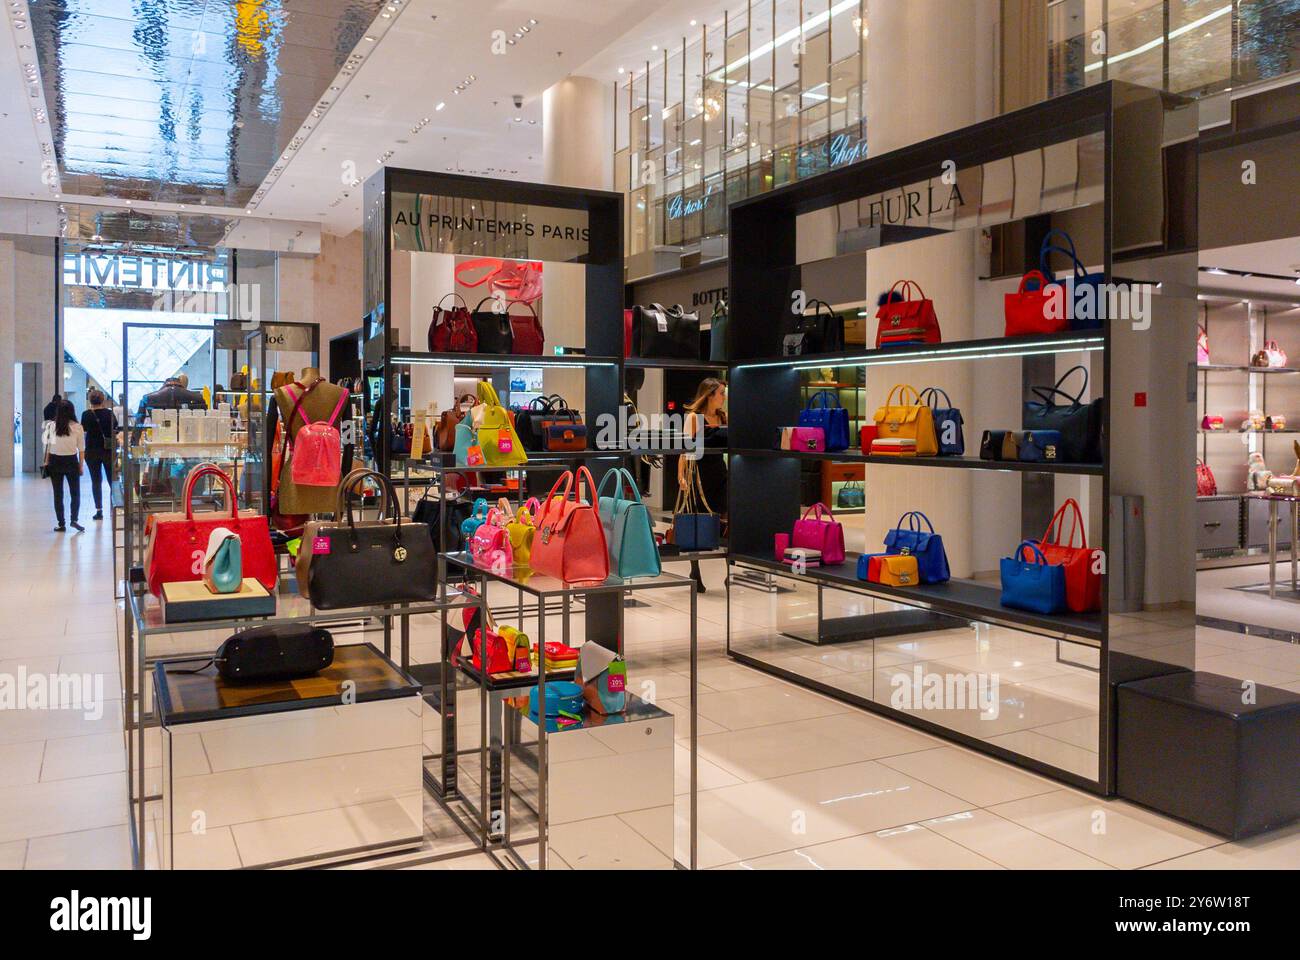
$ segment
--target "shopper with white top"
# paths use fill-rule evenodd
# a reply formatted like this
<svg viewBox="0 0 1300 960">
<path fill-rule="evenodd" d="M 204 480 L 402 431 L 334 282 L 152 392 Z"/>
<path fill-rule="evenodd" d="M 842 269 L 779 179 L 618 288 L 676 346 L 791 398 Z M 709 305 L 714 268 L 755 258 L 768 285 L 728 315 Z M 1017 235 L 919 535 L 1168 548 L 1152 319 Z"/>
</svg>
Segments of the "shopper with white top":
<svg viewBox="0 0 1300 960">
<path fill-rule="evenodd" d="M 85 528 L 79 524 L 80 490 L 80 479 L 84 464 L 85 448 L 84 431 L 77 419 L 73 403 L 63 399 L 57 408 L 54 419 L 45 423 L 43 439 L 45 450 L 44 473 L 51 479 L 57 524 L 55 532 L 66 531 L 63 497 L 65 479 L 68 486 L 72 527 L 81 533 Z"/>
</svg>

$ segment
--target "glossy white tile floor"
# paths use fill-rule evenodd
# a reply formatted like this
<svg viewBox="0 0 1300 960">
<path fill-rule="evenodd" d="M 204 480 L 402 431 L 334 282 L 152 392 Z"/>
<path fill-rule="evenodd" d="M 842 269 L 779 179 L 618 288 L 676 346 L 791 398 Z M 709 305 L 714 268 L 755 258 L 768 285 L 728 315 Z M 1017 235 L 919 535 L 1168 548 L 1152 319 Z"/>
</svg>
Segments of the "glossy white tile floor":
<svg viewBox="0 0 1300 960">
<path fill-rule="evenodd" d="M 1300 825 L 1236 845 L 1121 801 L 1106 801 L 739 666 L 724 655 L 725 614 L 720 565 L 705 571 L 710 591 L 700 599 L 700 865 L 738 869 L 916 868 L 921 869 L 1206 867 L 1275 868 L 1300 864 Z M 86 534 L 53 534 L 48 485 L 36 478 L 0 481 L 0 596 L 7 614 L 0 623 L 0 673 L 82 669 L 105 673 L 106 710 L 97 720 L 66 711 L 0 709 L 0 868 L 126 868 L 129 856 L 120 695 L 116 674 L 119 609 L 112 600 L 109 522 L 88 521 Z M 666 592 L 655 606 L 628 611 L 628 642 L 634 689 L 651 682 L 662 706 L 676 714 L 678 818 L 686 816 L 689 670 L 685 599 Z M 629 814 L 566 825 L 570 849 L 581 850 L 585 863 L 571 864 L 555 856 L 554 867 L 663 862 L 674 840 Z M 1300 663 L 1278 642 L 1208 630 L 1197 654 L 1204 669 L 1274 670 L 1277 679 L 1300 683 Z M 1061 720 L 1050 732 L 1054 744 L 1095 740 L 1088 717 Z M 212 865 L 237 866 L 237 849 L 230 837 L 216 837 L 211 849 Z M 492 861 L 477 855 L 422 866 L 427 869 L 486 869 Z M 477 711 L 462 706 L 462 745 L 476 742 Z M 417 660 L 432 638 L 417 630 Z M 430 842 L 456 844 L 450 836 Z"/>
</svg>

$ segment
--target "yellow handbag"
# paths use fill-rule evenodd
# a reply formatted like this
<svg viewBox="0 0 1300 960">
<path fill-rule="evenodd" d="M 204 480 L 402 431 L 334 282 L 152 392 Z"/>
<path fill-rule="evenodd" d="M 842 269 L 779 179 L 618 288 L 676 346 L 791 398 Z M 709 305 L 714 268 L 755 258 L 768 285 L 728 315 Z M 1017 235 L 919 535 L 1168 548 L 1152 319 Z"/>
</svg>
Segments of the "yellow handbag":
<svg viewBox="0 0 1300 960">
<path fill-rule="evenodd" d="M 891 389 L 885 404 L 875 412 L 874 419 L 877 426 L 877 439 L 909 439 L 915 442 L 915 456 L 936 456 L 939 450 L 931 407 L 921 402 L 918 392 L 910 385 L 898 384 Z"/>
<path fill-rule="evenodd" d="M 519 466 L 527 463 L 528 457 L 518 437 L 509 413 L 501 403 L 495 388 L 489 381 L 480 381 L 477 385 L 477 393 L 480 403 L 471 409 L 471 414 L 485 462 L 488 466 Z"/>
<path fill-rule="evenodd" d="M 506 528 L 511 545 L 514 563 L 518 566 L 530 567 L 531 548 L 536 531 L 535 522 L 536 513 L 541 509 L 537 498 L 530 498 L 520 509 L 518 515 L 510 515 L 508 503 L 504 498 L 499 502 L 506 505 L 506 511 L 509 518 Z"/>
<path fill-rule="evenodd" d="M 880 558 L 879 570 L 879 583 L 896 586 L 916 586 L 919 582 L 918 559 L 912 555 L 890 555 Z"/>
</svg>

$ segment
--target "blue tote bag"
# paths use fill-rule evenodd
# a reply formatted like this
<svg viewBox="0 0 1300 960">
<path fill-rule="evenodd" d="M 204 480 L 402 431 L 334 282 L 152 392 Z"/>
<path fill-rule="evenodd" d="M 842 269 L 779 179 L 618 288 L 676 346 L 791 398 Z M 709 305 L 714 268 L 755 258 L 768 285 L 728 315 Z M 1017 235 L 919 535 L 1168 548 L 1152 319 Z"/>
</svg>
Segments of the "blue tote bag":
<svg viewBox="0 0 1300 960">
<path fill-rule="evenodd" d="M 1000 566 L 1002 591 L 1000 601 L 1003 606 L 1044 614 L 1056 614 L 1066 610 L 1065 569 L 1063 565 L 1049 565 L 1040 547 L 1032 541 L 1022 541 L 1012 556 L 1001 559 Z M 1022 559 L 1026 551 L 1031 551 L 1032 560 Z"/>
<path fill-rule="evenodd" d="M 661 571 L 659 551 L 655 542 L 649 512 L 641 499 L 639 490 L 631 473 L 622 467 L 609 470 L 602 479 L 597 492 L 600 520 L 604 528 L 611 572 L 622 578 L 658 576 Z M 605 496 L 607 485 L 612 480 L 614 485 L 613 496 Z M 624 499 L 623 492 L 625 487 L 631 492 L 630 498 Z"/>
<path fill-rule="evenodd" d="M 954 407 L 946 391 L 938 387 L 928 387 L 920 393 L 920 402 L 930 406 L 938 445 L 938 454 L 942 456 L 963 456 L 965 451 L 963 428 L 963 418 L 960 410 Z M 940 396 L 945 406 L 940 406 Z"/>
<path fill-rule="evenodd" d="M 1051 268 L 1051 252 L 1058 252 L 1070 257 L 1074 271 L 1073 308 L 1070 315 L 1070 330 L 1101 329 L 1107 312 L 1107 300 L 1104 288 L 1105 273 L 1087 273 L 1085 266 L 1077 255 L 1072 238 L 1063 230 L 1052 228 L 1044 238 L 1040 251 L 1040 268 L 1042 273 L 1048 277 L 1056 276 Z M 1059 237 L 1066 246 L 1059 246 L 1053 241 Z"/>
<path fill-rule="evenodd" d="M 922 584 L 942 583 L 950 579 L 950 570 L 941 536 L 936 533 L 932 524 L 924 514 L 918 511 L 913 511 L 903 515 L 895 528 L 888 532 L 884 541 L 887 554 L 911 554 L 917 558 L 919 579 Z"/>
<path fill-rule="evenodd" d="M 837 395 L 831 390 L 821 390 L 810 397 L 806 407 L 799 415 L 798 426 L 824 429 L 826 450 L 832 452 L 847 450 L 850 444 L 848 411 L 840 405 Z"/>
</svg>

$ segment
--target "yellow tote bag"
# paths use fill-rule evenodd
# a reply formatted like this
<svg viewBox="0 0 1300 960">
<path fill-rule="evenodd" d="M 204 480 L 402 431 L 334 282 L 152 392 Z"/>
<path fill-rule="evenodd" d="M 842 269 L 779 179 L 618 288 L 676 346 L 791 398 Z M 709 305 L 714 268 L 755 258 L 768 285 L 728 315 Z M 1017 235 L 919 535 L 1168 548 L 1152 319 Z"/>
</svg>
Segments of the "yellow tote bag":
<svg viewBox="0 0 1300 960">
<path fill-rule="evenodd" d="M 480 381 L 477 385 L 477 393 L 480 404 L 475 406 L 472 411 L 479 445 L 482 449 L 485 463 L 490 466 L 518 466 L 526 463 L 528 459 L 523 447 L 519 440 L 509 413 L 501 403 L 495 388 L 487 381 Z"/>
<path fill-rule="evenodd" d="M 934 456 L 938 454 L 938 445 L 932 411 L 928 405 L 921 402 L 918 392 L 911 385 L 899 384 L 892 388 L 884 405 L 876 411 L 874 418 L 877 428 L 877 439 L 911 439 L 915 441 L 917 456 Z"/>
</svg>

